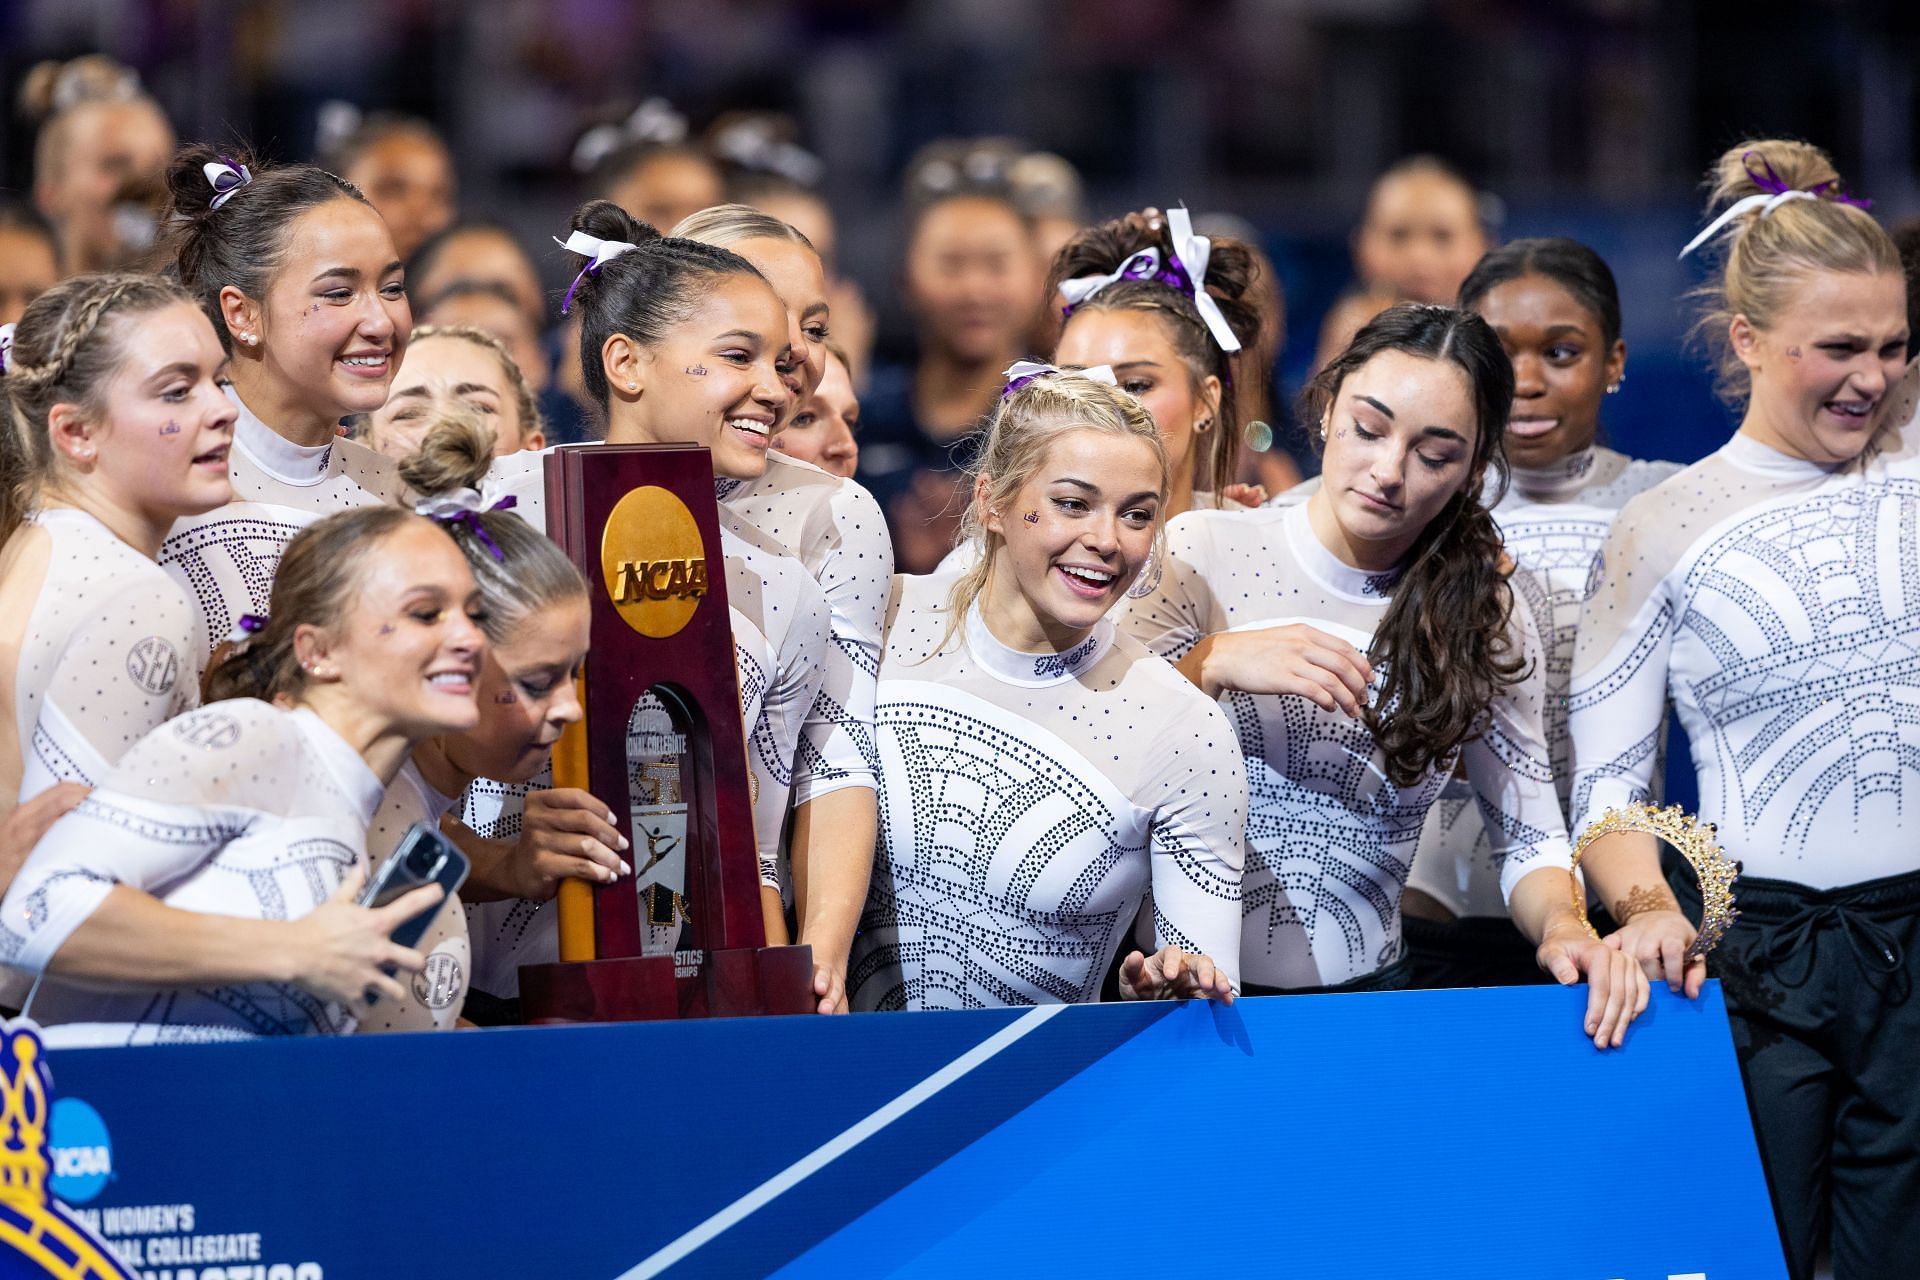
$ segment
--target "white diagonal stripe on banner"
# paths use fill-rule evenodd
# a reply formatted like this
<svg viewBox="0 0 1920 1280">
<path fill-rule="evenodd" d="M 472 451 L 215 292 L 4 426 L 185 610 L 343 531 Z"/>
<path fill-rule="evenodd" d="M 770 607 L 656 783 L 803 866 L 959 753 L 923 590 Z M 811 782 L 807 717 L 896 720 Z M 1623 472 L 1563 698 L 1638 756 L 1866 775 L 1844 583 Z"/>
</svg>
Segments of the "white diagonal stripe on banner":
<svg viewBox="0 0 1920 1280">
<path fill-rule="evenodd" d="M 617 1280 L 645 1280 L 667 1269 L 799 1183 L 1017 1042 L 1069 1007 L 1064 1004 L 1037 1005 L 1020 1018 L 770 1178 L 622 1274 Z"/>
</svg>

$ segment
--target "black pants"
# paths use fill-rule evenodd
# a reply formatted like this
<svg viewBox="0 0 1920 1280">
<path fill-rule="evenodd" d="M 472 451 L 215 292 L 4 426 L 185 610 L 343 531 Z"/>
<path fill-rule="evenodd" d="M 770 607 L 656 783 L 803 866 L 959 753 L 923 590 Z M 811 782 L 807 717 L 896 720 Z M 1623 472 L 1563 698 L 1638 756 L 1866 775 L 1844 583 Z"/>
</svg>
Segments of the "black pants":
<svg viewBox="0 0 1920 1280">
<path fill-rule="evenodd" d="M 1820 892 L 1794 883 L 1741 876 L 1733 888 L 1740 915 L 1710 959 L 1710 971 L 1721 979 L 1790 1273 L 1797 1280 L 1813 1276 L 1820 1240 L 1830 1229 L 1835 1280 L 1905 1279 L 1920 1273 L 1920 1003 L 1911 999 L 1920 950 L 1920 872 Z M 1697 919 L 1700 898 L 1689 871 L 1680 863 L 1668 876 L 1684 907 Z"/>
<path fill-rule="evenodd" d="M 1536 949 L 1507 917 L 1464 917 L 1445 922 L 1403 915 L 1402 930 L 1412 967 L 1409 987 L 1435 989 L 1522 985 L 1552 982 L 1551 976 L 1540 970 L 1535 958 Z"/>
</svg>

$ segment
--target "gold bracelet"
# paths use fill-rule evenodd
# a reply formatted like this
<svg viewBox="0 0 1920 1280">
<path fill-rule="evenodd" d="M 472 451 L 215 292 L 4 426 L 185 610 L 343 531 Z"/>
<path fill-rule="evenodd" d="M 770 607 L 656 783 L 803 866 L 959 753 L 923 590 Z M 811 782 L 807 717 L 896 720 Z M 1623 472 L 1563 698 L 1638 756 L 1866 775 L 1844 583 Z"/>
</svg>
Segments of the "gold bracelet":
<svg viewBox="0 0 1920 1280">
<path fill-rule="evenodd" d="M 1715 841 L 1713 826 L 1701 823 L 1675 805 L 1660 809 L 1646 804 L 1634 804 L 1621 809 L 1610 809 L 1581 833 L 1573 848 L 1572 894 L 1574 910 L 1590 935 L 1599 937 L 1587 917 L 1585 900 L 1577 870 L 1583 853 L 1595 840 L 1617 833 L 1634 832 L 1652 835 L 1675 848 L 1695 870 L 1703 903 L 1703 914 L 1695 940 L 1687 950 L 1688 957 L 1703 957 L 1712 950 L 1738 915 L 1731 888 L 1739 870 Z"/>
</svg>

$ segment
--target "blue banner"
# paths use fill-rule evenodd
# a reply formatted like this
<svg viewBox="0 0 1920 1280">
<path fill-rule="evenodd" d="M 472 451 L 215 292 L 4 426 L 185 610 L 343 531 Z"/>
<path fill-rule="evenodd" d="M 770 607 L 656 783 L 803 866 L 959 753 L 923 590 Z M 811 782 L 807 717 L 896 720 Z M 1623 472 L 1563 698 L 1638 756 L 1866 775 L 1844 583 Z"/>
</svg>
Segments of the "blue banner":
<svg viewBox="0 0 1920 1280">
<path fill-rule="evenodd" d="M 1765 1280 L 1785 1276 L 1717 983 L 1692 1004 L 1659 990 L 1622 1050 L 1599 1053 L 1578 1032 L 1585 993 L 1547 987 L 1240 1000 L 1233 1008 L 1169 1003 L 649 1024 L 52 1052 L 51 1190 L 137 1274 L 153 1280 L 346 1280 L 350 1278 L 949 1275 L 1407 1276 L 1531 1280 Z"/>
</svg>

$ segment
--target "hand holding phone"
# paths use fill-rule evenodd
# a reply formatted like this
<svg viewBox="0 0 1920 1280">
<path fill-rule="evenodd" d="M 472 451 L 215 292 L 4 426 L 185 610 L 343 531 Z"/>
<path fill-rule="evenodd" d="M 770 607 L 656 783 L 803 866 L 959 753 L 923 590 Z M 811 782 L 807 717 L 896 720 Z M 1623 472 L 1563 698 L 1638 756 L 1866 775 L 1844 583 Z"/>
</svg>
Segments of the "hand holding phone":
<svg viewBox="0 0 1920 1280">
<path fill-rule="evenodd" d="M 416 946 L 439 911 L 466 880 L 470 865 L 468 857 L 436 828 L 423 823 L 414 823 L 391 855 L 378 868 L 359 897 L 359 904 L 370 909 L 385 906 L 412 890 L 427 884 L 439 884 L 444 891 L 439 903 L 404 920 L 392 931 L 392 941 L 408 949 Z M 369 1006 L 378 998 L 369 996 Z"/>
</svg>

